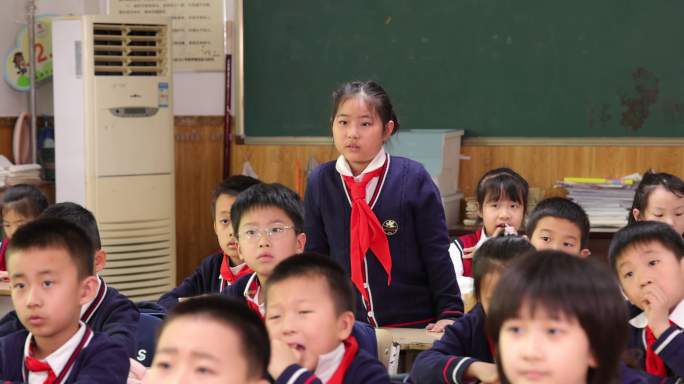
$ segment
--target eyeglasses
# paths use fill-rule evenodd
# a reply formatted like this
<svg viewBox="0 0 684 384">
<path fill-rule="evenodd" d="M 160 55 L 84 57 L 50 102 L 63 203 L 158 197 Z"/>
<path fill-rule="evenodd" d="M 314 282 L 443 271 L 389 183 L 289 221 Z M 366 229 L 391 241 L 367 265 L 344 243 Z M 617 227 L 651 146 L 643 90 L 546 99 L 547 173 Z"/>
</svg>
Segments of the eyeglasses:
<svg viewBox="0 0 684 384">
<path fill-rule="evenodd" d="M 264 234 L 270 239 L 276 239 L 282 238 L 286 231 L 294 229 L 294 226 L 278 226 L 274 226 L 266 229 L 250 228 L 245 229 L 239 233 L 240 238 L 244 238 L 246 240 L 251 242 L 255 242 L 259 240 Z"/>
</svg>

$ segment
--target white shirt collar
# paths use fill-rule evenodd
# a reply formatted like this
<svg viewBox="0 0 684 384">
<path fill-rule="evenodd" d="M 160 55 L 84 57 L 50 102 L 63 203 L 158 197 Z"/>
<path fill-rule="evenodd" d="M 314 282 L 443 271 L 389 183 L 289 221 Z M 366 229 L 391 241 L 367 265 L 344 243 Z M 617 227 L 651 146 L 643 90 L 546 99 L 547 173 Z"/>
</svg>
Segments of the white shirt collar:
<svg viewBox="0 0 684 384">
<path fill-rule="evenodd" d="M 42 361 L 47 362 L 50 366 L 56 376 L 59 376 L 64 367 L 82 339 L 86 331 L 86 326 L 84 322 L 79 322 L 79 329 L 70 339 L 55 351 L 44 359 Z M 39 383 L 43 383 L 47 376 L 47 372 L 28 372 L 28 380 L 29 384 Z M 29 356 L 30 347 L 33 337 L 32 333 L 29 333 L 26 339 L 24 349 L 24 357 Z M 66 379 L 68 376 L 69 372 L 62 376 Z M 88 344 L 90 340 L 87 340 L 84 347 Z"/>
<path fill-rule="evenodd" d="M 234 267 L 229 267 L 233 275 L 237 275 L 242 269 L 246 267 L 246 266 L 245 262 Z"/>
<path fill-rule="evenodd" d="M 328 353 L 319 356 L 317 365 L 314 373 L 323 383 L 327 383 L 333 375 L 340 365 L 344 356 L 345 350 L 344 344 L 340 343 L 334 350 Z"/>
<path fill-rule="evenodd" d="M 358 176 L 354 176 L 355 181 L 359 182 L 364 174 L 375 170 L 383 166 L 385 162 L 386 158 L 386 153 L 383 146 L 373 159 L 366 167 Z M 345 158 L 341 154 L 336 161 L 336 170 L 343 176 L 353 176 L 351 168 Z"/>
<path fill-rule="evenodd" d="M 673 310 L 669 315 L 669 319 L 680 328 L 684 328 L 684 300 L 682 300 Z M 645 328 L 648 324 L 648 319 L 645 312 L 640 313 L 640 314 L 629 320 L 630 325 L 634 326 L 636 328 Z"/>
<path fill-rule="evenodd" d="M 249 295 L 249 291 L 257 276 L 256 272 L 254 272 L 248 281 L 246 286 L 243 292 L 245 299 L 257 305 L 262 316 L 266 315 L 265 314 L 265 303 L 259 303 L 258 299 L 261 287 L 261 283 L 257 280 L 257 287 L 253 296 Z"/>
<path fill-rule="evenodd" d="M 488 240 L 488 238 L 485 232 L 484 225 L 481 230 L 481 233 L 480 238 L 475 246 L 475 249 L 478 249 L 484 242 Z"/>
<path fill-rule="evenodd" d="M 97 298 L 97 294 L 92 300 L 85 304 L 81 306 L 80 315 L 79 315 L 81 318 L 91 305 Z M 97 287 L 96 292 L 99 292 L 100 288 L 102 284 L 102 281 L 98 274 L 97 276 Z"/>
</svg>

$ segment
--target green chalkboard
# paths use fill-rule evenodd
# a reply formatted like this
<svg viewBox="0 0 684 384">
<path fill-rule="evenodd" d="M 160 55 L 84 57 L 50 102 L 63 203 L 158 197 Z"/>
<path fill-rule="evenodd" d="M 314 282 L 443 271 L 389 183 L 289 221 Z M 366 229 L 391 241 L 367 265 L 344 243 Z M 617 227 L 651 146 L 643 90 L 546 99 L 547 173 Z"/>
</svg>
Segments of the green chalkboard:
<svg viewBox="0 0 684 384">
<path fill-rule="evenodd" d="M 388 90 L 404 129 L 464 129 L 467 136 L 567 137 L 684 136 L 684 0 L 577 0 L 573 1 L 537 0 L 321 0 L 244 0 L 244 119 L 246 136 L 329 136 L 330 93 L 341 83 L 353 79 L 376 79 Z"/>
</svg>

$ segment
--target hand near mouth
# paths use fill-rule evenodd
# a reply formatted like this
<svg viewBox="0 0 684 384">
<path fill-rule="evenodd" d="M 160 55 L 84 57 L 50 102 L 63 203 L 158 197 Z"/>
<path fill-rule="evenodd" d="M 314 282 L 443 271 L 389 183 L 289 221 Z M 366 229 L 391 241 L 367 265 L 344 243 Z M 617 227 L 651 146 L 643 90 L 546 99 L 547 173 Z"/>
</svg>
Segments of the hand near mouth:
<svg viewBox="0 0 684 384">
<path fill-rule="evenodd" d="M 644 288 L 643 306 L 648 320 L 648 324 L 655 336 L 657 338 L 669 328 L 669 309 L 667 303 L 667 298 L 662 289 L 655 284 L 651 284 Z"/>
<path fill-rule="evenodd" d="M 285 369 L 291 365 L 300 363 L 301 357 L 301 353 L 298 349 L 293 347 L 281 340 L 277 339 L 271 339 L 271 358 L 268 369 L 271 376 L 276 379 L 280 376 Z"/>
</svg>

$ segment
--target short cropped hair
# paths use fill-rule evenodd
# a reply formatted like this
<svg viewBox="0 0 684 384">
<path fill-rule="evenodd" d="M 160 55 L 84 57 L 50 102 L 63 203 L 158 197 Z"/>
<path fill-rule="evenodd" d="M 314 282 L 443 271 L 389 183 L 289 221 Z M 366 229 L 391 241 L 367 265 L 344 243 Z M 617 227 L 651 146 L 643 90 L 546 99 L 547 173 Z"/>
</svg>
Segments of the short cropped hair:
<svg viewBox="0 0 684 384">
<path fill-rule="evenodd" d="M 330 258 L 313 252 L 306 252 L 286 259 L 276 266 L 272 274 L 268 280 L 266 290 L 266 298 L 271 287 L 286 280 L 296 278 L 302 278 L 311 279 L 320 278 L 324 280 L 328 286 L 331 297 L 338 315 L 347 311 L 355 311 L 355 292 L 350 279 L 339 265 Z"/>
<path fill-rule="evenodd" d="M 157 334 L 157 341 L 168 324 L 177 319 L 187 317 L 205 317 L 229 327 L 239 335 L 241 349 L 247 362 L 249 377 L 258 378 L 266 377 L 268 365 L 270 360 L 270 340 L 264 323 L 255 312 L 248 308 L 245 303 L 229 297 L 216 295 L 207 295 L 191 298 L 181 302 L 172 309 L 160 327 Z"/>
<path fill-rule="evenodd" d="M 476 299 L 481 302 L 481 284 L 487 274 L 495 272 L 502 273 L 507 267 L 509 263 L 521 256 L 534 251 L 534 247 L 530 244 L 528 240 L 520 236 L 507 236 L 503 235 L 488 239 L 475 252 L 472 265 L 474 282 L 474 290 Z"/>
<path fill-rule="evenodd" d="M 78 204 L 71 202 L 61 202 L 47 208 L 40 217 L 46 218 L 50 217 L 62 219 L 75 224 L 85 231 L 92 243 L 96 251 L 102 248 L 100 235 L 96 219 L 92 213 L 92 212 Z"/>
<path fill-rule="evenodd" d="M 228 177 L 219 183 L 213 190 L 211 198 L 211 214 L 213 219 L 215 219 L 216 211 L 215 213 L 217 199 L 222 195 L 228 195 L 236 198 L 239 194 L 253 185 L 260 183 L 259 180 L 249 176 L 241 175 L 234 175 Z"/>
<path fill-rule="evenodd" d="M 1 205 L 3 215 L 9 210 L 14 210 L 23 217 L 37 218 L 49 205 L 47 198 L 38 188 L 32 185 L 24 184 L 18 184 L 9 188 L 4 192 Z"/>
<path fill-rule="evenodd" d="M 498 283 L 493 296 L 486 322 L 486 332 L 498 343 L 501 328 L 505 321 L 519 317 L 524 304 L 531 315 L 540 307 L 551 316 L 558 315 L 576 319 L 588 338 L 591 351 L 597 362 L 597 368 L 589 368 L 587 382 L 593 384 L 613 383 L 617 376 L 620 358 L 625 348 L 628 334 L 628 323 L 627 308 L 616 280 L 610 273 L 605 266 L 594 260 L 586 260 L 558 251 L 538 251 L 514 261 Z M 503 383 L 508 383 L 502 369 L 500 356 L 498 356 L 499 374 Z"/>
<path fill-rule="evenodd" d="M 611 241 L 609 248 L 609 258 L 612 269 L 616 271 L 617 262 L 625 250 L 637 244 L 643 244 L 651 242 L 657 242 L 674 254 L 677 260 L 681 260 L 684 255 L 684 239 L 669 225 L 661 222 L 649 221 L 640 221 L 628 225 L 616 232 Z"/>
<path fill-rule="evenodd" d="M 91 242 L 84 230 L 75 224 L 58 218 L 40 218 L 20 227 L 10 240 L 7 252 L 7 262 L 17 253 L 31 249 L 62 249 L 67 252 L 77 269 L 79 280 L 83 279 L 94 274 L 94 259 L 93 255 L 95 251 Z"/>
<path fill-rule="evenodd" d="M 589 239 L 590 227 L 590 222 L 588 216 L 583 208 L 578 204 L 566 198 L 560 197 L 553 197 L 542 200 L 535 207 L 528 217 L 526 231 L 529 237 L 532 235 L 540 220 L 546 217 L 550 217 L 567 220 L 575 225 L 579 229 L 581 237 L 580 242 L 581 248 L 587 248 Z"/>
<path fill-rule="evenodd" d="M 248 212 L 256 208 L 262 208 L 273 207 L 281 209 L 289 218 L 293 222 L 295 233 L 299 234 L 303 232 L 304 210 L 303 204 L 298 194 L 280 183 L 259 183 L 250 187 L 238 195 L 231 208 L 231 219 L 233 230 L 237 238 L 239 235 L 239 228 L 242 217 Z"/>
</svg>

